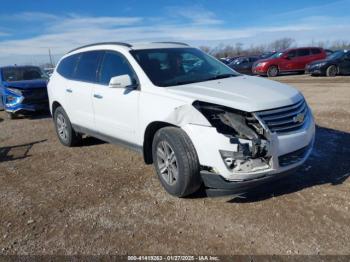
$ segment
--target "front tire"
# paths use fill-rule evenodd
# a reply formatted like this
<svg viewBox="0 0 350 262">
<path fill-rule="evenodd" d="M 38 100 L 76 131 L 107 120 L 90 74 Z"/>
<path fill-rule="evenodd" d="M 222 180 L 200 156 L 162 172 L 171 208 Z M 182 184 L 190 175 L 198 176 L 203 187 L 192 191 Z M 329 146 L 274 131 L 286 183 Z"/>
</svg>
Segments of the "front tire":
<svg viewBox="0 0 350 262">
<path fill-rule="evenodd" d="M 198 157 L 196 151 L 192 142 L 185 132 L 179 128 L 173 127 L 166 127 L 157 131 L 153 140 L 152 147 L 152 153 L 154 165 L 159 179 L 163 187 L 170 194 L 179 197 L 185 197 L 197 191 L 202 182 L 200 176 L 200 167 Z"/>
<path fill-rule="evenodd" d="M 274 77 L 278 76 L 279 72 L 278 67 L 276 66 L 270 66 L 267 71 L 267 76 L 270 77 Z"/>
<path fill-rule="evenodd" d="M 7 112 L 7 118 L 11 120 L 16 119 L 16 114 L 11 112 Z"/>
<path fill-rule="evenodd" d="M 66 146 L 70 147 L 79 145 L 81 143 L 82 137 L 80 134 L 76 133 L 72 127 L 71 123 L 65 111 L 62 107 L 59 107 L 55 110 L 54 115 L 54 120 L 56 132 L 59 139 L 61 143 L 65 146 Z"/>
<path fill-rule="evenodd" d="M 332 65 L 328 67 L 326 71 L 326 76 L 329 77 L 334 77 L 336 76 L 338 71 L 336 66 Z"/>
</svg>

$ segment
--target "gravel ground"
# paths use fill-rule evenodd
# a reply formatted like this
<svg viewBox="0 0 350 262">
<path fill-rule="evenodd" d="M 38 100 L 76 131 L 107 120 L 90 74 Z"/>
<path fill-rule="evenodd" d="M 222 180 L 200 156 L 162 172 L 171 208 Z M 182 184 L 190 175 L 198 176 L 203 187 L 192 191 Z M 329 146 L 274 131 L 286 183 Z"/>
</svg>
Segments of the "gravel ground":
<svg viewBox="0 0 350 262">
<path fill-rule="evenodd" d="M 185 199 L 177 199 L 164 192 L 157 179 L 153 167 L 144 165 L 141 156 L 129 150 L 91 138 L 85 139 L 83 147 L 67 148 L 58 143 L 51 118 L 42 116 L 12 120 L 5 119 L 4 111 L 0 113 L 0 254 L 192 254 L 350 254 L 350 160 L 350 77 L 329 78 L 302 76 L 282 76 L 274 80 L 292 84 L 303 92 L 313 110 L 318 126 L 315 150 L 305 165 L 294 176 L 256 190 L 243 199 L 229 197 L 209 198 L 200 193 Z"/>
</svg>

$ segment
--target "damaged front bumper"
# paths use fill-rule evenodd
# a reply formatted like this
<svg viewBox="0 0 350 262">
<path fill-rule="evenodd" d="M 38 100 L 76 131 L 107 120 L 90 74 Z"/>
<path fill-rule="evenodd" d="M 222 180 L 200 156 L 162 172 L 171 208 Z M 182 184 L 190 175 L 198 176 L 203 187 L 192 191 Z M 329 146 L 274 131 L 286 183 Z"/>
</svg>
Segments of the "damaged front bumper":
<svg viewBox="0 0 350 262">
<path fill-rule="evenodd" d="M 237 152 L 237 143 L 232 143 L 232 139 L 224 135 L 217 132 L 217 128 L 190 124 L 182 127 L 190 137 L 196 149 L 200 163 L 202 167 L 201 174 L 205 186 L 214 189 L 221 189 L 225 191 L 229 190 L 231 193 L 242 192 L 266 182 L 280 178 L 292 172 L 305 162 L 312 150 L 315 137 L 315 125 L 313 117 L 310 110 L 307 119 L 301 128 L 292 132 L 288 133 L 279 134 L 275 132 L 271 133 L 268 139 L 268 156 L 265 163 L 259 158 L 249 160 L 250 164 L 246 165 L 239 169 L 235 168 L 228 168 L 227 163 L 224 162 L 221 151 L 226 151 Z"/>
</svg>

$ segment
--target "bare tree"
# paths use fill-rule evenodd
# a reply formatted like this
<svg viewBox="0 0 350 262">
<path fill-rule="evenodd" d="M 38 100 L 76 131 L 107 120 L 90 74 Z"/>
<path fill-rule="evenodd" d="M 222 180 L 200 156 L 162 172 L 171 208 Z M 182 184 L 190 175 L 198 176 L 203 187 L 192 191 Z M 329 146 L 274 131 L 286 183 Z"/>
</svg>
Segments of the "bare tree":
<svg viewBox="0 0 350 262">
<path fill-rule="evenodd" d="M 211 48 L 207 46 L 199 46 L 199 48 L 203 51 L 207 53 L 211 53 Z"/>
<path fill-rule="evenodd" d="M 330 48 L 334 50 L 343 49 L 350 49 L 350 43 L 349 41 L 341 40 L 337 40 L 339 41 L 335 41 L 331 44 Z"/>
<path fill-rule="evenodd" d="M 269 49 L 272 50 L 276 50 L 274 51 L 280 50 L 284 50 L 293 46 L 294 44 L 295 46 L 295 40 L 291 38 L 285 37 L 287 38 L 284 38 L 278 39 L 269 44 Z"/>
</svg>

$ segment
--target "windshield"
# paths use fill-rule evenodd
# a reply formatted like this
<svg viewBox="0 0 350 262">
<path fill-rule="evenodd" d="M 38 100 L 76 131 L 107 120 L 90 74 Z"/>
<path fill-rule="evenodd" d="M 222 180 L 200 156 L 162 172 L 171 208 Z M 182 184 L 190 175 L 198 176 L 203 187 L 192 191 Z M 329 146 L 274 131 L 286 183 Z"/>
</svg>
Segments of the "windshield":
<svg viewBox="0 0 350 262">
<path fill-rule="evenodd" d="M 223 64 L 223 63 L 199 50 L 194 48 L 163 48 L 161 49 L 156 49 L 134 50 L 130 51 L 152 82 L 156 85 L 162 87 L 186 84 L 236 76 L 239 74 Z"/>
<path fill-rule="evenodd" d="M 31 67 L 11 67 L 3 68 L 2 71 L 3 79 L 8 82 L 16 81 L 33 80 L 44 79 L 48 79 L 48 76 L 38 67 L 33 67 L 35 66 Z"/>
<path fill-rule="evenodd" d="M 343 54 L 344 56 L 344 51 L 337 51 L 328 56 L 328 59 L 337 59 L 342 58 Z"/>
<path fill-rule="evenodd" d="M 277 52 L 273 54 L 269 57 L 267 58 L 278 58 L 282 56 L 283 54 L 283 52 Z"/>
<path fill-rule="evenodd" d="M 269 58 L 273 55 L 277 53 L 275 52 L 269 52 L 267 53 L 263 53 L 260 57 L 260 59 L 265 59 Z"/>
<path fill-rule="evenodd" d="M 249 62 L 249 59 L 244 57 L 240 58 L 238 58 L 234 60 L 229 64 L 231 65 L 238 65 L 245 62 Z"/>
</svg>

